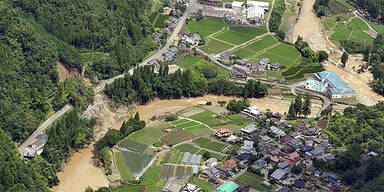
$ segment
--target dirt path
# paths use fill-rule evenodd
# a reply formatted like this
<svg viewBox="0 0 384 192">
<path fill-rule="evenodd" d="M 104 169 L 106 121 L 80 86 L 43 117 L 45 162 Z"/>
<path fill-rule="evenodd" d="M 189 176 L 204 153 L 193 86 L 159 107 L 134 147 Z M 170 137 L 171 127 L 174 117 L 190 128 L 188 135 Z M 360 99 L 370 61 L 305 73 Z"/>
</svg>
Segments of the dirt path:
<svg viewBox="0 0 384 192">
<path fill-rule="evenodd" d="M 70 78 L 76 78 L 81 76 L 77 71 L 73 70 L 72 71 L 67 69 L 59 60 L 57 63 L 57 69 L 59 76 L 59 82 L 63 82 L 65 79 Z"/>
<path fill-rule="evenodd" d="M 78 152 L 74 153 L 74 154 L 71 158 L 69 163 L 64 165 L 64 171 L 58 173 L 58 177 L 60 181 L 59 185 L 52 188 L 53 191 L 64 192 L 80 192 L 84 191 L 89 186 L 95 189 L 105 186 L 109 186 L 109 182 L 105 174 L 101 169 L 94 166 L 91 157 L 93 156 L 92 152 L 93 148 L 93 144 L 87 148 L 82 149 Z"/>
</svg>

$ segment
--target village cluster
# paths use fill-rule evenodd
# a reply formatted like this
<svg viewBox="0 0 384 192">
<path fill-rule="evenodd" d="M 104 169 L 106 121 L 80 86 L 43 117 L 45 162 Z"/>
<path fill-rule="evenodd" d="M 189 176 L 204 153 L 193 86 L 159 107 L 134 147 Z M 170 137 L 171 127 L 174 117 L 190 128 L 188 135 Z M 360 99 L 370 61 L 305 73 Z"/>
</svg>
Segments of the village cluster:
<svg viewBox="0 0 384 192">
<path fill-rule="evenodd" d="M 258 175 L 264 179 L 261 185 L 270 186 L 276 184 L 282 187 L 274 191 L 283 192 L 290 192 L 292 187 L 299 189 L 314 190 L 315 186 L 329 190 L 344 187 L 340 179 L 337 175 L 327 172 L 321 172 L 314 167 L 313 161 L 331 162 L 335 160 L 336 156 L 330 153 L 332 146 L 328 141 L 321 136 L 321 130 L 327 127 L 328 120 L 321 120 L 312 122 L 305 120 L 300 121 L 297 125 L 282 119 L 281 113 L 276 113 L 262 114 L 255 105 L 242 110 L 241 114 L 264 122 L 265 126 L 261 127 L 252 123 L 242 128 L 237 132 L 232 132 L 226 128 L 219 129 L 212 137 L 234 146 L 238 146 L 237 153 L 222 163 L 215 158 L 210 158 L 205 160 L 203 165 L 200 165 L 201 155 L 192 155 L 188 152 L 184 153 L 181 164 L 193 166 L 193 174 L 202 179 L 219 186 L 216 190 L 218 192 L 242 192 L 255 191 L 246 183 L 241 183 L 235 180 L 236 176 L 242 174 L 246 171 L 251 172 Z M 170 179 L 162 192 L 177 192 L 181 191 L 196 192 L 202 190 L 199 186 L 190 183 L 185 184 L 183 179 Z M 366 155 L 367 158 L 378 156 L 378 154 L 371 152 Z"/>
</svg>

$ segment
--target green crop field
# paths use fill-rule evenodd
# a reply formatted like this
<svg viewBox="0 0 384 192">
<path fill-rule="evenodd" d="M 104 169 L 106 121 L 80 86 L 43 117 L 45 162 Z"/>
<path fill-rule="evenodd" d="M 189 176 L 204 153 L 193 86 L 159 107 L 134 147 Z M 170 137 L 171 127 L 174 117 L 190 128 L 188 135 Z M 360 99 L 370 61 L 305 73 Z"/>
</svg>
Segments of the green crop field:
<svg viewBox="0 0 384 192">
<path fill-rule="evenodd" d="M 118 143 L 119 148 L 120 147 L 122 147 L 126 149 L 138 152 L 144 152 L 148 146 L 149 145 L 144 144 L 134 141 L 127 139 L 122 140 L 120 143 Z"/>
<path fill-rule="evenodd" d="M 128 185 L 127 185 L 123 187 L 118 189 L 117 192 L 140 192 L 143 186 L 139 185 L 134 185 L 130 184 Z"/>
<path fill-rule="evenodd" d="M 138 173 L 144 168 L 148 165 L 152 158 L 153 157 L 145 154 L 133 152 L 129 151 L 121 150 L 121 154 L 122 154 L 128 166 L 132 173 Z"/>
<path fill-rule="evenodd" d="M 294 46 L 286 44 L 281 44 L 276 47 L 269 49 L 268 52 L 273 54 L 278 55 L 278 56 L 287 58 L 291 60 L 297 60 L 300 56 L 300 54 Z"/>
<path fill-rule="evenodd" d="M 133 133 L 127 137 L 127 139 L 138 142 L 148 145 L 151 145 L 156 142 L 159 141 L 160 137 L 164 135 L 165 133 L 165 131 L 164 130 L 172 127 L 170 124 L 166 123 L 161 123 L 152 127 L 146 127 L 140 130 Z"/>
<path fill-rule="evenodd" d="M 189 140 L 195 137 L 196 136 L 187 131 L 183 130 L 176 130 L 178 131 L 174 131 L 160 138 L 161 141 L 168 145 L 173 145 L 179 143 L 183 141 Z"/>
<path fill-rule="evenodd" d="M 198 21 L 195 19 L 188 23 L 187 27 L 190 33 L 194 33 L 197 32 L 204 36 L 208 36 L 224 28 L 226 24 L 224 20 L 213 18 L 205 18 Z"/>
<path fill-rule="evenodd" d="M 196 125 L 184 128 L 185 130 L 190 131 L 198 130 L 203 129 L 207 129 L 207 127 L 201 124 L 197 124 L 199 125 Z"/>
<path fill-rule="evenodd" d="M 279 42 L 273 37 L 274 36 L 268 35 L 259 40 L 245 47 L 244 48 L 250 51 L 257 52 L 269 47 Z"/>
<path fill-rule="evenodd" d="M 174 121 L 170 124 L 172 124 L 176 126 L 179 124 L 186 123 L 184 122 L 189 122 L 189 120 L 185 119 L 180 119 L 175 121 Z"/>
<path fill-rule="evenodd" d="M 175 64 L 181 67 L 182 68 L 186 69 L 192 66 L 202 60 L 204 59 L 201 57 L 186 56 L 178 62 Z"/>
<path fill-rule="evenodd" d="M 337 22 L 336 17 L 332 16 L 334 17 L 325 17 L 323 20 L 323 25 L 326 30 L 329 30 L 334 28 Z"/>
<path fill-rule="evenodd" d="M 225 144 L 216 142 L 210 139 L 205 137 L 200 137 L 202 138 L 195 139 L 194 142 L 195 143 L 201 147 L 204 148 L 215 151 L 219 152 L 227 145 Z"/>
<path fill-rule="evenodd" d="M 349 27 L 354 30 L 369 30 L 369 28 L 367 24 L 362 20 L 358 18 L 353 18 L 348 24 Z"/>
<path fill-rule="evenodd" d="M 117 152 L 116 151 L 115 156 L 116 165 L 122 179 L 126 182 L 130 181 L 134 179 L 133 175 L 128 166 L 121 152 Z"/>
<path fill-rule="evenodd" d="M 198 123 L 191 121 L 187 122 L 181 124 L 178 124 L 177 127 L 182 128 L 187 128 L 193 126 L 200 125 Z"/>
<path fill-rule="evenodd" d="M 250 187 L 260 191 L 272 191 L 275 186 L 270 186 L 268 187 L 262 184 L 264 180 L 263 178 L 259 176 L 249 172 L 246 172 L 236 179 L 236 180 L 242 183 L 246 183 L 250 185 Z"/>
<path fill-rule="evenodd" d="M 258 36 L 259 36 L 266 33 L 268 31 L 264 28 L 242 28 L 238 27 L 240 28 L 232 28 L 225 32 L 214 36 L 216 38 L 227 42 L 232 44 L 239 45 L 257 37 Z"/>
<path fill-rule="evenodd" d="M 373 43 L 373 39 L 368 35 L 365 33 L 361 31 L 353 31 L 350 37 L 350 40 L 352 40 L 363 43 Z"/>
<path fill-rule="evenodd" d="M 273 54 L 269 52 L 265 52 L 265 53 L 260 54 L 256 56 L 255 57 L 255 58 L 260 59 L 266 57 L 264 58 L 268 58 L 272 61 L 270 62 L 278 62 L 283 66 L 288 67 L 296 63 L 296 61 L 294 60 L 289 59 L 284 57 L 282 57 L 277 54 Z"/>
<path fill-rule="evenodd" d="M 211 111 L 206 111 L 190 116 L 189 118 L 196 120 L 212 127 L 217 125 L 222 124 L 222 122 L 216 118 L 214 117 L 215 113 Z"/>
<path fill-rule="evenodd" d="M 161 165 L 160 177 L 163 179 L 168 179 L 172 177 L 173 177 L 174 173 L 174 171 L 176 167 L 172 165 Z"/>
<path fill-rule="evenodd" d="M 208 37 L 207 39 L 206 37 L 206 44 L 200 47 L 200 49 L 209 54 L 217 54 L 225 51 L 233 47 L 233 45 L 220 41 L 216 40 L 212 38 Z"/>
<path fill-rule="evenodd" d="M 142 182 L 139 184 L 146 186 L 146 191 L 155 192 L 161 192 L 163 188 L 167 182 L 167 180 L 162 180 L 160 177 L 160 167 L 158 166 L 154 166 L 147 170 L 142 177 Z"/>
<path fill-rule="evenodd" d="M 175 150 L 171 150 L 167 152 L 162 162 L 163 163 L 178 163 L 178 161 L 180 161 L 182 157 L 183 153 L 181 151 Z"/>
<path fill-rule="evenodd" d="M 194 154 L 198 152 L 200 150 L 194 146 L 190 144 L 183 144 L 178 146 L 177 145 L 176 149 L 183 152 L 191 152 L 189 153 Z"/>
<path fill-rule="evenodd" d="M 255 55 L 255 52 L 252 52 L 244 48 L 241 48 L 236 50 L 232 53 L 235 55 L 242 58 L 249 58 Z"/>
</svg>

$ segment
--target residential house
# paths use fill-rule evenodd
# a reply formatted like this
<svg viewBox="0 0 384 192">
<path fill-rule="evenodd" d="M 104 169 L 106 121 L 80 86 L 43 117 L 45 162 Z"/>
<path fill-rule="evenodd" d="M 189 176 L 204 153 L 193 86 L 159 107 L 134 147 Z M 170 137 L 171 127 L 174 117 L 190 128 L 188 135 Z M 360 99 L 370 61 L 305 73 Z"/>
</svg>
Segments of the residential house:
<svg viewBox="0 0 384 192">
<path fill-rule="evenodd" d="M 275 126 L 271 126 L 269 130 L 279 138 L 284 136 L 287 134 L 282 130 L 280 129 Z"/>
<path fill-rule="evenodd" d="M 324 154 L 324 149 L 321 147 L 316 147 L 316 148 L 310 151 L 305 153 L 308 157 L 314 157 L 319 156 Z"/>
<path fill-rule="evenodd" d="M 249 73 L 249 69 L 247 67 L 236 64 L 232 67 L 232 70 L 230 72 L 230 77 L 233 78 L 243 79 L 247 78 L 247 74 Z"/>
<path fill-rule="evenodd" d="M 240 154 L 243 153 L 252 153 L 254 148 L 253 144 L 255 143 L 253 141 L 245 140 L 243 144 L 239 149 L 238 151 Z"/>
<path fill-rule="evenodd" d="M 223 166 L 231 170 L 232 169 L 237 167 L 238 165 L 235 159 L 233 158 L 232 158 L 228 160 L 223 163 Z"/>
<path fill-rule="evenodd" d="M 245 66 L 250 67 L 250 61 L 247 59 L 239 59 L 241 60 L 237 60 L 241 65 Z"/>
<path fill-rule="evenodd" d="M 279 189 L 274 192 L 291 192 L 291 189 L 287 187 L 283 187 Z"/>
<path fill-rule="evenodd" d="M 285 169 L 291 165 L 291 164 L 285 161 L 278 163 L 278 168 L 283 169 Z"/>
<path fill-rule="evenodd" d="M 302 141 L 301 141 L 297 139 L 294 138 L 292 139 L 288 142 L 288 145 L 296 149 L 302 148 L 303 146 L 303 145 Z"/>
<path fill-rule="evenodd" d="M 221 6 L 222 4 L 222 0 L 199 0 L 200 3 L 203 4 L 215 6 Z"/>
<path fill-rule="evenodd" d="M 255 169 L 259 169 L 267 165 L 267 163 L 264 159 L 260 159 L 256 161 L 255 162 L 251 167 Z"/>
<path fill-rule="evenodd" d="M 372 151 L 371 151 L 367 154 L 370 156 L 374 157 L 378 157 L 379 156 L 376 152 Z"/>
<path fill-rule="evenodd" d="M 206 160 L 204 164 L 209 167 L 213 167 L 217 165 L 218 162 L 216 158 L 210 158 Z"/>
<path fill-rule="evenodd" d="M 280 70 L 282 66 L 281 65 L 281 64 L 277 62 L 273 62 L 275 63 L 270 64 L 270 69 L 273 70 Z"/>
<path fill-rule="evenodd" d="M 244 153 L 240 154 L 236 156 L 235 157 L 236 162 L 245 164 L 246 163 L 250 160 L 251 156 L 251 153 Z"/>
<path fill-rule="evenodd" d="M 187 183 L 185 187 L 181 192 L 199 192 L 201 191 L 201 187 L 198 186 L 194 184 L 188 183 Z"/>
<path fill-rule="evenodd" d="M 156 32 L 152 34 L 152 37 L 155 43 L 159 43 L 161 40 L 162 34 L 157 32 Z"/>
<path fill-rule="evenodd" d="M 336 160 L 336 156 L 333 154 L 325 154 L 319 157 L 318 158 L 323 161 L 326 162 L 328 162 Z"/>
<path fill-rule="evenodd" d="M 293 137 L 289 135 L 286 135 L 280 138 L 280 143 L 284 144 L 288 143 L 292 138 L 293 140 Z"/>
<path fill-rule="evenodd" d="M 282 180 L 286 179 L 288 174 L 288 172 L 283 169 L 277 169 L 269 176 L 279 181 Z"/>
<path fill-rule="evenodd" d="M 268 66 L 264 65 L 260 65 L 259 63 L 253 63 L 251 67 L 251 74 L 255 76 L 266 76 L 266 67 Z"/>
<path fill-rule="evenodd" d="M 240 129 L 241 132 L 246 135 L 250 135 L 256 132 L 258 129 L 255 124 L 252 123 L 248 125 L 247 126 Z"/>
<path fill-rule="evenodd" d="M 305 187 L 305 185 L 306 181 L 299 179 L 297 179 L 295 180 L 293 185 L 298 188 L 300 189 L 304 189 Z"/>
<path fill-rule="evenodd" d="M 215 136 L 219 138 L 228 137 L 232 135 L 232 132 L 227 128 L 220 128 L 215 134 Z"/>
<path fill-rule="evenodd" d="M 311 127 L 313 128 L 310 128 L 304 131 L 304 134 L 308 136 L 315 136 L 319 134 L 319 130 L 315 127 Z"/>
<path fill-rule="evenodd" d="M 237 137 L 237 136 L 232 135 L 230 136 L 225 139 L 227 143 L 234 145 L 241 141 L 243 139 L 241 137 Z"/>
<path fill-rule="evenodd" d="M 163 7 L 163 15 L 169 15 L 171 13 L 172 9 L 173 8 L 167 7 Z"/>
<path fill-rule="evenodd" d="M 160 64 L 159 63 L 156 59 L 155 59 L 153 59 L 149 61 L 148 64 L 149 66 L 154 67 Z"/>
<path fill-rule="evenodd" d="M 261 65 L 267 66 L 268 69 L 271 62 L 269 58 L 261 58 L 258 63 Z"/>
<path fill-rule="evenodd" d="M 220 55 L 220 60 L 224 62 L 228 62 L 231 58 L 232 57 L 235 55 L 231 52 L 229 51 L 227 51 L 221 54 Z"/>
<path fill-rule="evenodd" d="M 184 179 L 180 179 L 170 178 L 167 183 L 162 190 L 162 192 L 180 192 L 182 189 L 184 185 Z"/>
<path fill-rule="evenodd" d="M 325 181 L 329 183 L 336 183 L 338 180 L 338 176 L 332 174 L 330 173 L 324 172 L 323 171 L 322 176 L 324 180 Z"/>
<path fill-rule="evenodd" d="M 287 162 L 291 164 L 295 164 L 297 162 L 301 160 L 301 159 L 300 155 L 296 152 L 292 152 L 294 153 L 291 153 L 282 158 L 281 160 Z"/>
<path fill-rule="evenodd" d="M 252 133 L 254 134 L 250 134 L 248 137 L 249 139 L 253 141 L 257 141 L 261 140 L 261 134 L 259 133 Z"/>
<path fill-rule="evenodd" d="M 260 114 L 261 116 L 261 112 L 258 110 L 257 106 L 253 105 L 255 106 L 251 106 L 244 109 L 241 113 L 250 117 L 255 118 L 259 116 Z"/>
</svg>

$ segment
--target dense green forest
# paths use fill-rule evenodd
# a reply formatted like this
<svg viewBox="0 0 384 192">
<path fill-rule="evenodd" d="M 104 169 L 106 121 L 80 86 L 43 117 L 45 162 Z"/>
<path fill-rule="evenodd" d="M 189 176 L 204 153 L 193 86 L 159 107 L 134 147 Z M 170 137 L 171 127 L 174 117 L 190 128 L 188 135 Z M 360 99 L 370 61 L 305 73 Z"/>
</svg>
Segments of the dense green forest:
<svg viewBox="0 0 384 192">
<path fill-rule="evenodd" d="M 384 64 L 383 66 L 384 58 L 384 38 L 382 34 L 379 34 L 374 41 L 372 48 L 370 51 L 369 59 L 369 63 L 368 64 L 372 73 L 374 78 L 373 87 L 378 94 L 384 95 Z"/>
<path fill-rule="evenodd" d="M 19 7 L 25 12 L 31 15 L 51 34 L 56 37 L 64 43 L 59 52 L 59 58 L 61 62 L 72 68 L 83 68 L 84 63 L 91 65 L 86 67 L 86 73 L 90 76 L 96 75 L 101 79 L 117 75 L 125 71 L 143 59 L 147 54 L 151 50 L 157 46 L 153 41 L 151 37 L 153 29 L 148 20 L 148 16 L 151 8 L 151 1 L 143 0 L 126 0 L 128 1 L 114 0 L 105 1 L 103 0 L 72 0 L 64 1 L 60 0 L 42 1 L 16 0 L 11 1 L 14 7 Z M 89 62 L 84 62 L 88 58 L 92 60 Z"/>
<path fill-rule="evenodd" d="M 57 58 L 59 57 L 59 49 L 51 40 L 37 30 L 35 25 L 22 17 L 19 11 L 6 2 L 1 1 L 0 4 L 0 128 L 10 135 L 13 141 L 20 142 L 24 141 L 47 117 L 48 113 L 61 107 L 70 102 L 76 106 L 83 106 L 88 104 L 92 99 L 92 90 L 85 87 L 80 80 L 68 80 L 62 83 L 58 83 L 58 73 L 56 69 Z"/>
<path fill-rule="evenodd" d="M 203 73 L 197 70 L 191 69 L 186 70 L 183 72 L 180 70 L 176 71 L 175 74 L 168 74 L 168 65 L 161 67 L 158 74 L 154 72 L 154 69 L 147 66 L 136 68 L 132 76 L 131 77 L 128 73 L 124 78 L 118 79 L 111 84 L 106 86 L 105 92 L 112 100 L 116 104 L 129 103 L 137 102 L 141 104 L 145 104 L 155 97 L 166 99 L 186 97 L 192 97 L 201 96 L 210 93 L 219 95 L 236 96 L 242 96 L 246 98 L 257 97 L 263 97 L 266 93 L 266 85 L 260 83 L 252 80 L 247 82 L 247 86 L 239 86 L 225 79 L 214 79 L 206 78 Z"/>
<path fill-rule="evenodd" d="M 383 19 L 384 17 L 384 1 L 382 0 L 355 0 L 355 5 L 359 8 L 365 10 L 369 13 L 372 18 L 377 19 Z"/>
<path fill-rule="evenodd" d="M 269 28 L 271 32 L 277 32 L 279 27 L 281 23 L 282 17 L 286 9 L 286 5 L 284 1 L 282 0 L 276 0 L 274 8 L 270 16 L 269 24 Z"/>
</svg>

